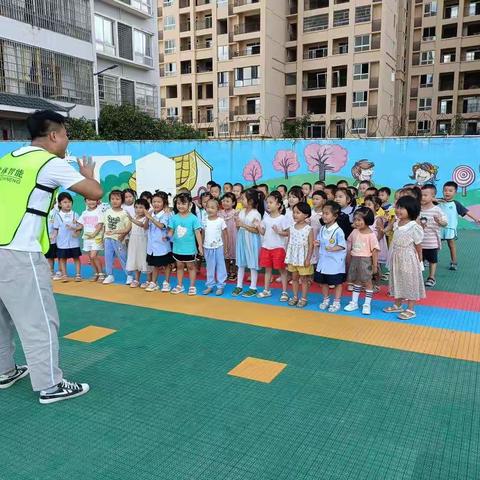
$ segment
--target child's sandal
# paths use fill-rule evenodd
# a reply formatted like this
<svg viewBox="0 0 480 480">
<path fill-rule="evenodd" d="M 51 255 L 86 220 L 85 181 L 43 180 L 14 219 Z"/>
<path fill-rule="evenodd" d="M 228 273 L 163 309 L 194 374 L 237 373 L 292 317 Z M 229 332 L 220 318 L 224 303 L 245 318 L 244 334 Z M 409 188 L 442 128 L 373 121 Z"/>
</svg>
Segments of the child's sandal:
<svg viewBox="0 0 480 480">
<path fill-rule="evenodd" d="M 292 297 L 288 302 L 289 307 L 290 306 L 294 306 L 297 305 L 298 301 L 298 297 Z"/>
<path fill-rule="evenodd" d="M 188 290 L 188 294 L 189 296 L 193 296 L 197 295 L 197 291 L 196 287 L 191 286 Z"/>
<path fill-rule="evenodd" d="M 130 288 L 138 288 L 139 286 L 139 282 L 137 280 L 133 280 L 131 284 L 130 283 Z"/>
<path fill-rule="evenodd" d="M 401 320 L 408 320 L 412 319 L 416 317 L 416 312 L 412 310 L 408 309 L 407 309 L 403 311 L 396 317 L 399 318 Z"/>
<path fill-rule="evenodd" d="M 304 308 L 308 303 L 308 302 L 306 298 L 301 298 L 298 302 L 296 306 L 298 307 L 296 308 Z"/>
<path fill-rule="evenodd" d="M 284 291 L 283 293 L 282 291 L 280 298 L 280 302 L 288 302 L 289 298 L 289 297 L 288 293 Z"/>
<path fill-rule="evenodd" d="M 397 313 L 402 312 L 405 310 L 401 307 L 403 306 L 399 306 L 394 304 L 383 309 L 383 312 L 388 313 Z"/>
<path fill-rule="evenodd" d="M 82 278 L 80 274 L 76 274 L 78 275 L 75 275 L 74 281 L 77 282 L 81 282 L 82 280 Z"/>
</svg>

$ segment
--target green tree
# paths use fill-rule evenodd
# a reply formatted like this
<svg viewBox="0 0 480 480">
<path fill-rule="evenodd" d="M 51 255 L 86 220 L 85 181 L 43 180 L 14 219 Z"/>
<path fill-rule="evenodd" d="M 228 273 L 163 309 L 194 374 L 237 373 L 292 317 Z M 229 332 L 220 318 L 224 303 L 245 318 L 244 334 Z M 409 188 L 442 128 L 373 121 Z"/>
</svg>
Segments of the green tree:
<svg viewBox="0 0 480 480">
<path fill-rule="evenodd" d="M 70 140 L 93 140 L 97 139 L 94 121 L 86 119 L 85 116 L 81 118 L 69 118 L 66 125 L 68 133 Z"/>
<path fill-rule="evenodd" d="M 304 115 L 303 117 L 297 118 L 293 120 L 285 119 L 282 124 L 283 136 L 285 138 L 305 138 L 306 129 L 310 120 L 310 115 Z"/>
</svg>

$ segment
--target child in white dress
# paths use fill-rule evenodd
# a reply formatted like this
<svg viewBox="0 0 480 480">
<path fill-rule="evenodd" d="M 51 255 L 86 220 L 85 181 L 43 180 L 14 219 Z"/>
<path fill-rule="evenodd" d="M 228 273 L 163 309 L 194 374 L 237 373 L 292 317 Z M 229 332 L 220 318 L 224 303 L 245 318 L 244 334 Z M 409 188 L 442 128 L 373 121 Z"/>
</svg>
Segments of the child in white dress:
<svg viewBox="0 0 480 480">
<path fill-rule="evenodd" d="M 148 235 L 147 231 L 148 227 L 148 222 L 146 216 L 149 206 L 148 202 L 143 199 L 139 199 L 134 202 L 135 214 L 135 218 L 131 217 L 128 213 L 132 226 L 130 233 L 130 239 L 128 244 L 127 263 L 126 268 L 128 272 L 134 273 L 135 277 L 130 285 L 131 288 L 137 288 L 140 284 L 140 275 L 147 272 L 147 245 Z"/>
</svg>

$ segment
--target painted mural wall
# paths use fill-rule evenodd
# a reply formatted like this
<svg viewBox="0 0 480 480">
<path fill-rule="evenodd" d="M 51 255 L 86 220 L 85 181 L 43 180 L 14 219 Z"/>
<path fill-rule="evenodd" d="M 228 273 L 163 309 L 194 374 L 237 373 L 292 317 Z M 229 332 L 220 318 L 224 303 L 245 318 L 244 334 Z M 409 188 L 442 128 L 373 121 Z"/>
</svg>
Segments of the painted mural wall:
<svg viewBox="0 0 480 480">
<path fill-rule="evenodd" d="M 480 139 L 460 137 L 441 138 L 369 139 L 348 139 L 335 141 L 279 140 L 117 142 L 70 142 L 68 160 L 74 162 L 77 157 L 91 156 L 96 163 L 96 174 L 103 184 L 106 193 L 115 188 L 132 188 L 138 191 L 158 189 L 173 193 L 179 188 L 188 188 L 196 198 L 204 189 L 207 182 L 212 179 L 221 184 L 225 182 L 240 182 L 246 185 L 266 182 L 271 188 L 281 183 L 289 186 L 319 179 L 331 184 L 345 178 L 351 185 L 370 178 L 377 187 L 388 186 L 394 191 L 407 183 L 423 184 L 433 182 L 441 189 L 444 182 L 454 179 L 460 186 L 457 199 L 480 217 Z M 0 155 L 24 145 L 19 142 L 1 142 Z M 83 200 L 75 198 L 75 210 L 83 210 Z M 462 228 L 475 228 L 466 219 L 461 222 Z"/>
</svg>

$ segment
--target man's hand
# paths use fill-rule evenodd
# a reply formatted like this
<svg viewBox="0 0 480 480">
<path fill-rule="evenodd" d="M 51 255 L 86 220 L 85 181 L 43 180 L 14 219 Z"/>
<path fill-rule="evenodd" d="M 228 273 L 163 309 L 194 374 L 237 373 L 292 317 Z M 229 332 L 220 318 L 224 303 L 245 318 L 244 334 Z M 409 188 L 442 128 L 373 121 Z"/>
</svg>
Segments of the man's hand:
<svg viewBox="0 0 480 480">
<path fill-rule="evenodd" d="M 94 172 L 95 164 L 90 157 L 83 156 L 81 160 L 77 159 L 77 163 L 79 167 L 79 171 L 81 175 L 88 179 L 94 179 Z"/>
</svg>

